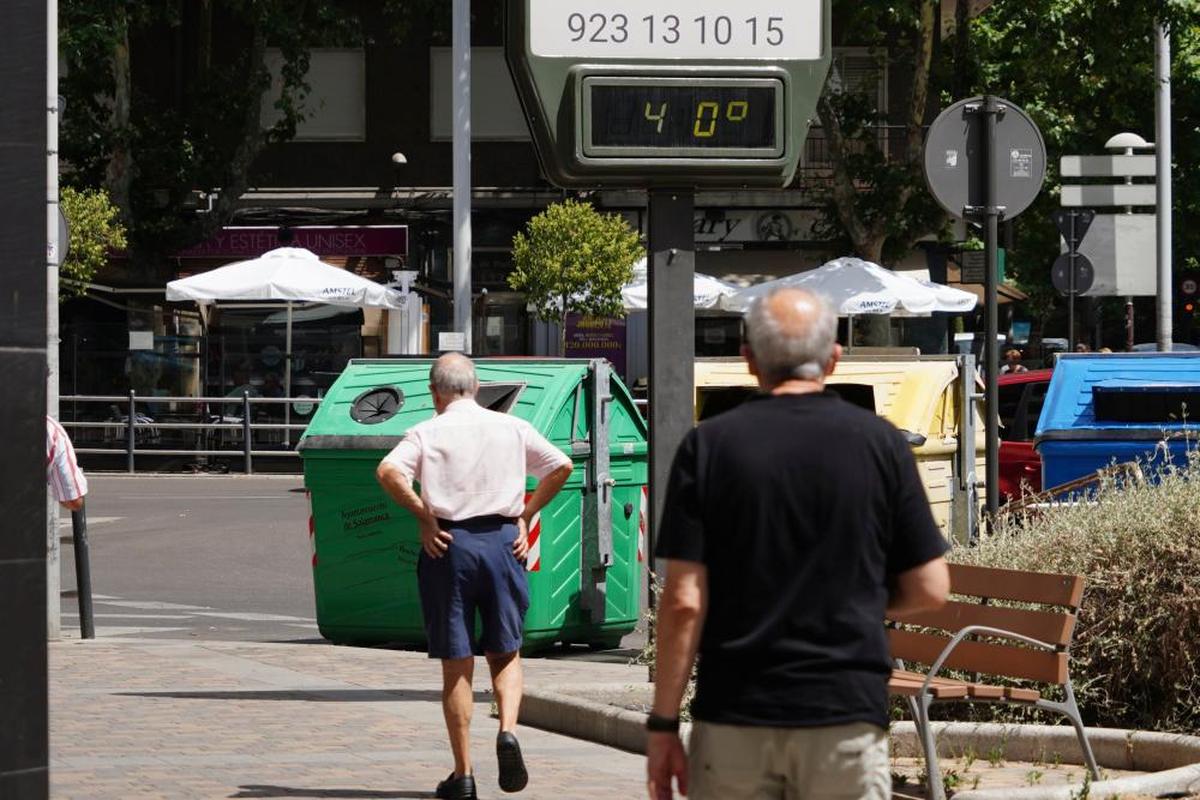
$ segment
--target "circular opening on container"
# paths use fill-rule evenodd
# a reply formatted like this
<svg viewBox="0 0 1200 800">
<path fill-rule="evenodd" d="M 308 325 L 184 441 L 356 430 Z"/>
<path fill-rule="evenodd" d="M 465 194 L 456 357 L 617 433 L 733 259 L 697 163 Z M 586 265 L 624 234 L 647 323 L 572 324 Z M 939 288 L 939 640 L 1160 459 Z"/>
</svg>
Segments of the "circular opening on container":
<svg viewBox="0 0 1200 800">
<path fill-rule="evenodd" d="M 404 394 L 399 390 L 392 387 L 379 387 L 368 391 L 359 396 L 351 405 L 350 414 L 353 419 L 360 424 L 369 425 L 380 424 L 394 417 L 402 407 L 404 402 Z"/>
</svg>

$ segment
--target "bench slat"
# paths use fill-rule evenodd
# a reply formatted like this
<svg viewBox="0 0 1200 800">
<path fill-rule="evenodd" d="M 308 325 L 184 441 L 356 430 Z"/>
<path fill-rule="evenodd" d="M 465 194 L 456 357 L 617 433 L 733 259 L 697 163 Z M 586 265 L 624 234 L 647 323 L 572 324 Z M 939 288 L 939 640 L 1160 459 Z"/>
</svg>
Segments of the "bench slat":
<svg viewBox="0 0 1200 800">
<path fill-rule="evenodd" d="M 958 699 L 1000 700 L 1005 699 L 1013 702 L 1034 703 L 1040 699 L 1040 693 L 1032 689 L 965 682 L 937 677 L 931 685 L 931 690 L 935 699 L 943 700 Z M 889 694 L 903 696 L 915 696 L 919 694 L 925 677 L 923 674 L 909 671 L 895 670 L 889 682 Z"/>
<path fill-rule="evenodd" d="M 1040 651 L 1021 647 L 970 641 L 964 641 L 957 646 L 945 663 L 944 668 L 960 670 L 1061 685 L 1068 680 L 1068 659 L 1066 653 Z M 899 629 L 889 629 L 888 634 L 893 658 L 932 665 L 949 641 L 946 637 Z"/>
<path fill-rule="evenodd" d="M 1081 576 L 1031 572 L 953 564 L 949 564 L 952 594 L 1079 608 L 1082 597 L 1084 581 Z"/>
<path fill-rule="evenodd" d="M 1049 612 L 1007 608 L 955 601 L 950 601 L 940 610 L 904 617 L 904 624 L 940 629 L 955 633 L 966 626 L 979 625 L 1003 629 L 1045 642 L 1065 647 L 1070 643 L 1074 628 L 1075 615 L 1063 612 Z"/>
</svg>

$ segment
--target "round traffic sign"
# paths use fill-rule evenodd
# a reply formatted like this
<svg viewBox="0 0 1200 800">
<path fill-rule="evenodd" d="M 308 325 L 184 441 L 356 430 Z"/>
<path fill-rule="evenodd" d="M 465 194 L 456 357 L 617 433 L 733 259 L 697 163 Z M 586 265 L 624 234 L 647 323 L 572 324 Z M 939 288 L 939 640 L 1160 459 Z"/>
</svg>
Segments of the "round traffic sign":
<svg viewBox="0 0 1200 800">
<path fill-rule="evenodd" d="M 939 204 L 955 217 L 981 216 L 986 208 L 989 171 L 986 142 L 985 98 L 976 97 L 957 102 L 945 110 L 933 124 L 927 136 L 924 159 L 925 174 L 929 189 Z M 991 160 L 990 177 L 995 186 L 997 205 L 1003 210 L 1004 219 L 1012 219 L 1028 208 L 1038 196 L 1045 180 L 1047 163 L 1045 143 L 1040 131 L 1025 111 L 1007 100 L 997 99 L 1001 109 L 996 121 L 996 152 Z"/>
<path fill-rule="evenodd" d="M 1074 292 L 1077 296 L 1087 293 L 1095 283 L 1095 272 L 1094 267 L 1088 258 L 1081 254 L 1074 255 L 1075 283 Z M 1062 295 L 1069 295 L 1071 290 L 1070 283 L 1070 272 L 1072 264 L 1072 256 L 1068 254 L 1062 254 L 1057 258 L 1052 269 L 1052 284 Z"/>
<path fill-rule="evenodd" d="M 1200 286 L 1195 279 L 1185 279 L 1181 284 L 1181 290 L 1184 295 L 1189 296 L 1195 295 L 1200 287 Z"/>
</svg>

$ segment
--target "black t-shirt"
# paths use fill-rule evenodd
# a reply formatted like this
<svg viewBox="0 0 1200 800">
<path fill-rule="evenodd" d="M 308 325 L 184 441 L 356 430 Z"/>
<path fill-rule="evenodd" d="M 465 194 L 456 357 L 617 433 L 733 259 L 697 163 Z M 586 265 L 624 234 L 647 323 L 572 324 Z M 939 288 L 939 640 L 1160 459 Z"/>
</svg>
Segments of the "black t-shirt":
<svg viewBox="0 0 1200 800">
<path fill-rule="evenodd" d="M 708 571 L 709 607 L 700 646 L 697 695 L 691 709 L 697 719 L 722 724 L 802 728 L 864 721 L 887 727 L 887 682 L 892 668 L 883 620 L 892 577 L 943 555 L 948 545 L 935 523 L 909 444 L 890 423 L 827 392 L 816 394 L 760 397 L 700 425 L 686 437 L 674 461 L 656 555 L 661 558 L 704 563 Z"/>
</svg>

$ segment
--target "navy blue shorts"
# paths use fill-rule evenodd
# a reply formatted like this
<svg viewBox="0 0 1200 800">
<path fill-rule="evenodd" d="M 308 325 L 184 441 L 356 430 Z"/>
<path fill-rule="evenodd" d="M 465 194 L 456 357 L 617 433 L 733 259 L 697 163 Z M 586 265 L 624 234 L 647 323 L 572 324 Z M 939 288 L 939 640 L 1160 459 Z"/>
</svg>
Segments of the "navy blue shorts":
<svg viewBox="0 0 1200 800">
<path fill-rule="evenodd" d="M 456 522 L 441 521 L 442 528 L 454 537 L 445 556 L 434 560 L 422 551 L 418 563 L 418 581 L 430 657 L 440 659 L 462 659 L 479 653 L 506 654 L 519 650 L 522 644 L 524 619 L 529 603 L 527 568 L 513 555 L 512 548 L 518 534 L 517 524 L 503 518 L 494 517 Z M 476 641 L 476 612 L 482 621 L 482 636 Z"/>
</svg>

